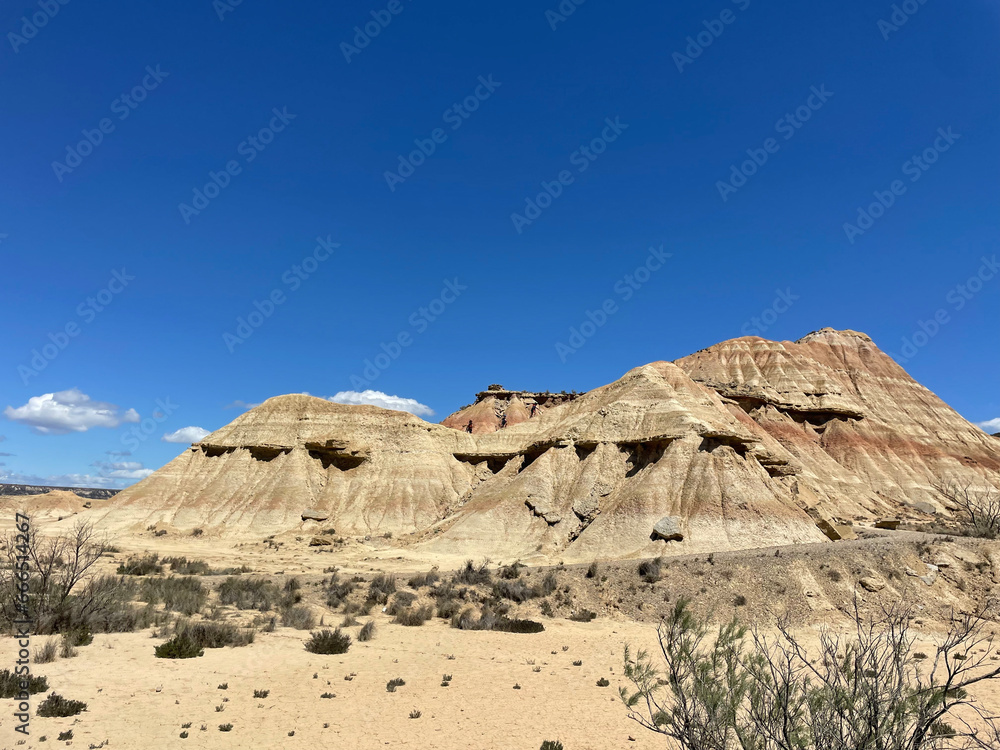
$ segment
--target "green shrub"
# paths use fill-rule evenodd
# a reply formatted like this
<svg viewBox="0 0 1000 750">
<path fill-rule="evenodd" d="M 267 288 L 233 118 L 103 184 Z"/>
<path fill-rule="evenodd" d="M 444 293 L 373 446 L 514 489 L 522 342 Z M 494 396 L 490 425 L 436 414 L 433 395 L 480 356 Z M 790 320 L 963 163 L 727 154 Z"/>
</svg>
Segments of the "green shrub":
<svg viewBox="0 0 1000 750">
<path fill-rule="evenodd" d="M 204 651 L 188 634 L 180 633 L 159 646 L 155 647 L 155 655 L 157 658 L 180 659 L 199 657 L 203 655 Z"/>
<path fill-rule="evenodd" d="M 78 593 L 68 598 L 66 608 L 61 617 L 51 624 L 50 631 L 66 633 L 76 631 L 113 633 L 130 632 L 149 626 L 151 613 L 135 607 L 132 601 L 137 597 L 138 583 L 131 578 L 114 575 L 96 576 L 85 583 Z M 75 645 L 88 645 L 82 642 Z"/>
<path fill-rule="evenodd" d="M 464 605 L 460 601 L 453 599 L 440 600 L 436 609 L 437 618 L 446 619 L 450 619 L 459 613 Z"/>
<path fill-rule="evenodd" d="M 368 598 L 373 601 L 379 604 L 386 604 L 390 595 L 396 592 L 396 581 L 394 577 L 388 575 L 380 574 L 373 579 L 369 585 L 369 589 Z"/>
<path fill-rule="evenodd" d="M 37 715 L 41 717 L 65 717 L 74 716 L 79 714 L 87 709 L 87 704 L 81 701 L 69 700 L 53 692 L 39 705 Z"/>
<path fill-rule="evenodd" d="M 230 732 L 233 728 L 233 726 L 230 722 L 225 724 L 220 724 L 218 727 L 220 732 Z"/>
<path fill-rule="evenodd" d="M 535 591 L 520 581 L 514 581 L 501 579 L 495 582 L 493 586 L 493 595 L 497 598 L 501 598 L 520 603 L 524 602 L 538 595 Z"/>
<path fill-rule="evenodd" d="M 211 574 L 212 568 L 204 561 L 193 560 L 189 561 L 186 557 L 164 557 L 161 562 L 165 565 L 169 565 L 171 571 L 180 575 L 200 575 L 202 576 Z"/>
<path fill-rule="evenodd" d="M 425 606 L 418 609 L 406 609 L 396 614 L 394 623 L 409 627 L 420 626 L 434 615 L 431 606 Z"/>
<path fill-rule="evenodd" d="M 335 631 L 325 630 L 312 633 L 310 640 L 305 643 L 305 649 L 311 653 L 320 654 L 342 654 L 347 652 L 351 643 L 351 639 L 349 635 L 341 632 L 339 627 Z"/>
<path fill-rule="evenodd" d="M 534 621 L 521 619 L 514 619 L 498 615 L 489 609 L 484 609 L 478 619 L 471 608 L 452 618 L 451 627 L 464 630 L 481 630 L 514 633 L 536 633 L 543 632 L 544 628 L 542 624 Z"/>
<path fill-rule="evenodd" d="M 610 681 L 605 678 L 600 678 L 596 683 L 598 687 L 607 687 L 610 685 Z"/>
<path fill-rule="evenodd" d="M 542 744 L 540 750 L 564 750 L 563 744 L 558 741 L 545 740 Z"/>
<path fill-rule="evenodd" d="M 244 647 L 253 643 L 255 639 L 255 631 L 251 628 L 241 628 L 231 623 L 201 622 L 194 623 L 182 620 L 176 623 L 174 627 L 175 635 L 187 637 L 199 647 L 203 648 Z"/>
<path fill-rule="evenodd" d="M 74 730 L 70 729 L 59 733 L 57 737 L 58 741 L 71 741 L 73 738 L 73 731 Z"/>
<path fill-rule="evenodd" d="M 586 578 L 591 579 L 598 577 L 599 573 L 599 567 L 596 561 L 590 564 L 587 570 L 586 574 Z"/>
<path fill-rule="evenodd" d="M 466 561 L 464 568 L 454 574 L 453 581 L 457 583 L 462 583 L 468 585 L 488 585 L 492 580 L 492 575 L 489 569 L 489 561 L 485 560 L 477 567 L 471 559 Z"/>
<path fill-rule="evenodd" d="M 19 675 L 8 669 L 4 669 L 0 671 L 0 699 L 5 699 L 18 698 L 21 693 L 21 684 L 22 680 L 28 682 L 27 689 L 29 694 L 44 693 L 49 688 L 45 676 Z"/>
<path fill-rule="evenodd" d="M 159 555 L 154 553 L 141 557 L 130 557 L 118 566 L 117 571 L 118 575 L 145 576 L 163 573 L 163 566 L 159 562 Z"/>
<path fill-rule="evenodd" d="M 386 688 L 387 692 L 395 692 L 397 688 L 406 684 L 404 680 L 400 678 L 394 678 L 387 683 Z"/>
<path fill-rule="evenodd" d="M 282 625 L 301 630 L 311 630 L 315 625 L 315 617 L 310 607 L 301 605 L 297 606 L 293 606 L 283 610 L 281 616 Z"/>
<path fill-rule="evenodd" d="M 260 578 L 242 578 L 231 576 L 225 579 L 219 587 L 219 600 L 222 605 L 231 605 L 242 610 L 255 609 L 261 611 L 269 611 L 280 598 L 280 592 L 277 586 L 268 580 Z"/>
<path fill-rule="evenodd" d="M 408 584 L 411 588 L 418 589 L 422 587 L 431 586 L 439 581 L 439 574 L 435 571 L 430 571 L 430 572 L 419 574 L 410 578 Z"/>
<path fill-rule="evenodd" d="M 259 699 L 264 699 L 268 697 L 270 691 L 266 689 L 255 689 L 253 695 L 254 698 Z"/>
<path fill-rule="evenodd" d="M 149 578 L 143 581 L 140 593 L 140 600 L 155 605 L 163 602 L 165 610 L 182 613 L 189 616 L 200 612 L 207 601 L 208 592 L 199 579 L 192 577 L 170 577 L 168 578 Z"/>
<path fill-rule="evenodd" d="M 517 580 L 521 575 L 521 568 L 526 567 L 519 562 L 521 561 L 515 561 L 513 564 L 501 567 L 498 571 L 499 577 L 504 580 Z"/>
<path fill-rule="evenodd" d="M 417 599 L 416 595 L 408 592 L 398 592 L 393 598 L 385 613 L 394 617 L 409 608 Z"/>
<path fill-rule="evenodd" d="M 583 609 L 577 612 L 572 613 L 568 619 L 577 622 L 590 622 L 596 619 L 597 615 L 595 612 Z"/>
</svg>

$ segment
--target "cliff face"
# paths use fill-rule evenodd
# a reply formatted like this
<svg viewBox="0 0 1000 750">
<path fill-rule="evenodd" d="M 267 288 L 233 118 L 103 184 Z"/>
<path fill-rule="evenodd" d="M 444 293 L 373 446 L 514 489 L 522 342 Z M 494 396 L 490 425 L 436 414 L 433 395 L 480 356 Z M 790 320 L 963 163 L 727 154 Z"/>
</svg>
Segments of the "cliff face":
<svg viewBox="0 0 1000 750">
<path fill-rule="evenodd" d="M 832 524 L 943 509 L 933 485 L 942 478 L 1000 487 L 1000 443 L 966 421 L 910 377 L 864 334 L 823 330 L 794 343 L 745 338 L 720 344 L 674 363 L 658 362 L 635 368 L 615 382 L 584 394 L 533 394 L 496 388 L 478 394 L 477 401 L 435 426 L 407 413 L 366 406 L 348 406 L 300 395 L 273 398 L 196 444 L 170 464 L 112 500 L 101 522 L 124 530 L 156 523 L 235 536 L 261 536 L 304 527 L 301 515 L 307 509 L 344 535 L 391 533 L 433 551 L 507 559 L 540 555 L 571 561 L 676 551 L 705 551 L 825 540 Z"/>
<path fill-rule="evenodd" d="M 752 337 L 726 342 L 683 359 L 676 363 L 694 380 L 713 389 L 728 401 L 729 409 L 742 411 L 795 456 L 812 486 L 832 502 L 841 498 L 860 503 L 865 492 L 898 503 L 926 502 L 941 508 L 935 485 L 945 478 L 966 482 L 996 484 L 1000 470 L 1000 453 L 990 436 L 964 419 L 934 394 L 911 378 L 892 358 L 879 350 L 868 336 L 855 332 L 824 329 L 795 342 L 771 342 Z"/>
<path fill-rule="evenodd" d="M 440 423 L 445 426 L 476 434 L 487 433 L 514 426 L 540 415 L 544 411 L 575 399 L 580 394 L 563 392 L 558 394 L 547 392 L 514 391 L 506 389 L 499 385 L 491 385 L 487 391 L 476 394 L 476 401 L 454 413 Z"/>
</svg>

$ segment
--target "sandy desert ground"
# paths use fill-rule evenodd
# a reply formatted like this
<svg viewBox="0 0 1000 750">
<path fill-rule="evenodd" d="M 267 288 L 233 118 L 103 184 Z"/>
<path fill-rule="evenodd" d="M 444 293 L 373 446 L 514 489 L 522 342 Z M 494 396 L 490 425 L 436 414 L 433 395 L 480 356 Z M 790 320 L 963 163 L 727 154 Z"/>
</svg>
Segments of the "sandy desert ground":
<svg viewBox="0 0 1000 750">
<path fill-rule="evenodd" d="M 661 581 L 644 583 L 635 571 L 639 560 L 599 563 L 599 575 L 588 579 L 585 565 L 524 569 L 522 576 L 528 584 L 553 571 L 559 582 L 553 616 L 541 615 L 537 600 L 514 606 L 511 613 L 543 622 L 545 631 L 535 634 L 459 631 L 437 617 L 416 628 L 398 625 L 377 607 L 359 623 L 375 620 L 376 637 L 334 657 L 311 654 L 302 647 L 310 632 L 279 626 L 272 632 L 260 632 L 248 647 L 208 649 L 200 659 L 155 659 L 153 647 L 167 640 L 153 628 L 125 634 L 99 634 L 74 657 L 35 667 L 49 679 L 49 690 L 88 704 L 88 710 L 73 718 L 31 718 L 31 736 L 25 741 L 13 732 L 14 701 L 0 701 L 0 747 L 50 747 L 60 733 L 73 729 L 73 747 L 145 748 L 152 747 L 380 747 L 536 749 L 545 740 L 560 740 L 567 750 L 665 747 L 665 741 L 630 721 L 618 697 L 625 646 L 656 648 L 656 623 L 680 596 L 690 597 L 699 612 L 713 611 L 721 621 L 735 613 L 768 629 L 776 613 L 787 613 L 806 641 L 814 644 L 821 627 L 843 628 L 843 612 L 858 590 L 866 608 L 905 601 L 918 611 L 919 648 L 931 651 L 951 610 L 969 610 L 995 593 L 999 575 L 996 544 L 906 532 L 871 532 L 858 541 L 665 558 Z M 302 584 L 303 600 L 327 626 L 338 626 L 345 616 L 325 606 L 322 583 L 327 569 L 336 566 L 342 576 L 370 580 L 378 571 L 395 574 L 402 591 L 410 574 L 430 569 L 388 540 L 350 540 L 339 546 L 311 548 L 307 538 L 293 536 L 232 544 L 204 538 L 148 535 L 113 540 L 118 550 L 99 563 L 103 572 L 113 572 L 120 561 L 149 552 L 206 561 L 215 568 L 242 565 L 280 584 L 294 577 Z M 974 696 L 991 708 L 1000 709 L 1000 684 L 979 687 Z M 907 573 L 929 563 L 941 566 L 931 585 Z M 14 663 L 14 639 L 0 638 L 0 666 Z M 250 614 L 229 607 L 218 611 L 220 619 L 246 622 Z M 886 584 L 878 593 L 857 588 L 860 578 L 873 578 Z M 571 622 L 569 614 L 586 609 L 598 614 L 592 622 Z M 406 682 L 394 692 L 387 692 L 386 683 L 397 677 Z M 217 587 L 223 576 L 200 576 L 206 586 Z M 269 690 L 266 698 L 254 698 L 254 690 Z M 219 731 L 219 724 L 233 724 L 230 732 Z M 448 565 L 442 564 L 441 577 L 449 578 Z M 36 635 L 33 648 L 47 639 Z"/>
</svg>

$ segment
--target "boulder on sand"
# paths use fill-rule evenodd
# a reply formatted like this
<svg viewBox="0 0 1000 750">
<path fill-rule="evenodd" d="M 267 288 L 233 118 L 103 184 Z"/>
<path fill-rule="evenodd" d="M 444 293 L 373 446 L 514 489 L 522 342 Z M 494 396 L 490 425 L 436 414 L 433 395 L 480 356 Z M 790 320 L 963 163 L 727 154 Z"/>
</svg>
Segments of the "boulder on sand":
<svg viewBox="0 0 1000 750">
<path fill-rule="evenodd" d="M 683 541 L 684 535 L 680 527 L 680 523 L 681 519 L 675 516 L 669 516 L 663 518 L 655 524 L 651 536 L 654 540 L 661 539 L 665 541 Z"/>
</svg>

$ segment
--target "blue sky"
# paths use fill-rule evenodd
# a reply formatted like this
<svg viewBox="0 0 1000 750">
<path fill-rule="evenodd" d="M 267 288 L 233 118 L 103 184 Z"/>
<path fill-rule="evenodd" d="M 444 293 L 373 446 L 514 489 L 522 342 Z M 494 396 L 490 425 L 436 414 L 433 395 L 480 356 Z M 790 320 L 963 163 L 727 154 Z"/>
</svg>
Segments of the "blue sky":
<svg viewBox="0 0 1000 750">
<path fill-rule="evenodd" d="M 987 0 L 876 2 L 777 4 L 748 0 L 681 3 L 511 2 L 478 6 L 455 2 L 241 2 L 43 2 L 8 4 L 0 16 L 3 114 L 0 120 L 0 321 L 0 480 L 124 486 L 170 460 L 189 442 L 273 394 L 379 391 L 438 421 L 492 382 L 529 389 L 590 390 L 645 362 L 674 358 L 746 333 L 793 340 L 824 326 L 863 330 L 900 359 L 911 373 L 975 423 L 1000 418 L 1000 276 L 991 265 L 1000 249 L 1000 78 L 1000 8 Z"/>
</svg>

